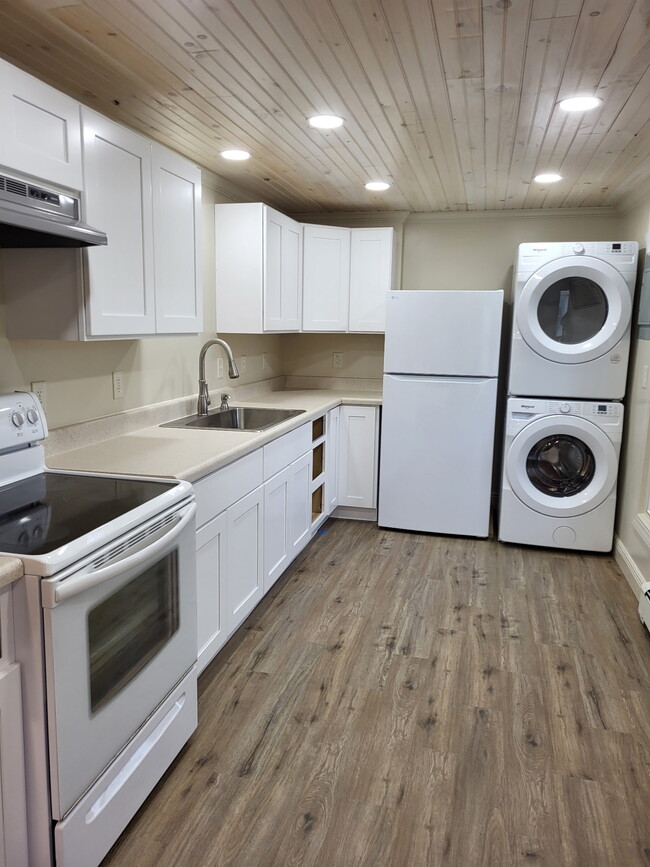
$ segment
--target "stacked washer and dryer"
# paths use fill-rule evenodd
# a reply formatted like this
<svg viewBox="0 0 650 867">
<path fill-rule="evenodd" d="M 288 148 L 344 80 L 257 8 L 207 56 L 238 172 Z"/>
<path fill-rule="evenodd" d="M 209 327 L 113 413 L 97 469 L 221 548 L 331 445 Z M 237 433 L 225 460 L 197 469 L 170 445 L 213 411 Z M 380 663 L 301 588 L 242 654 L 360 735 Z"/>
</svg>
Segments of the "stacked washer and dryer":
<svg viewBox="0 0 650 867">
<path fill-rule="evenodd" d="M 638 243 L 630 242 L 530 243 L 520 244 L 514 277 L 514 307 L 498 537 L 503 541 L 578 550 L 607 551 L 612 549 L 616 499 L 616 491 L 624 412 L 623 404 L 629 355 L 632 308 L 637 269 Z"/>
</svg>

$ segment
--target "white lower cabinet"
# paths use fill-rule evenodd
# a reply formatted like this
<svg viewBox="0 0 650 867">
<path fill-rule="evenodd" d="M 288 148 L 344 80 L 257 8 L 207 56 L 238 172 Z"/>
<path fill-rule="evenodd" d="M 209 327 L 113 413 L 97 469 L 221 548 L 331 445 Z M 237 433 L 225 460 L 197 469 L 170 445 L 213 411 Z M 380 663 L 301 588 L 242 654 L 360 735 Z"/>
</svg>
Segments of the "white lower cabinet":
<svg viewBox="0 0 650 867">
<path fill-rule="evenodd" d="M 338 506 L 374 509 L 377 503 L 377 485 L 379 414 L 377 407 L 351 406 L 342 406 L 340 416 Z"/>
<path fill-rule="evenodd" d="M 226 554 L 227 524 L 227 515 L 224 511 L 197 530 L 197 627 L 198 649 L 198 672 L 202 670 L 224 644 L 229 634 L 225 616 L 226 612 L 225 595 L 227 563 Z"/>
<path fill-rule="evenodd" d="M 227 620 L 233 631 L 253 609 L 263 596 L 263 488 L 260 486 L 227 510 L 227 571 L 226 588 Z"/>
<path fill-rule="evenodd" d="M 310 502 L 311 452 L 303 455 L 286 468 L 267 481 L 264 486 L 264 593 L 268 591 L 311 538 Z"/>
<path fill-rule="evenodd" d="M 291 466 L 271 477 L 264 485 L 264 592 L 268 591 L 281 575 L 290 562 L 290 517 L 289 513 L 291 478 Z"/>
<path fill-rule="evenodd" d="M 12 635 L 11 585 L 0 590 L 0 867 L 28 867 L 28 854 L 22 710 L 21 683 L 21 669 L 19 664 L 14 662 Z"/>
<path fill-rule="evenodd" d="M 312 465 L 312 453 L 308 452 L 292 463 L 290 471 L 289 524 L 290 540 L 289 549 L 291 562 L 310 540 L 311 536 L 311 487 Z"/>
</svg>

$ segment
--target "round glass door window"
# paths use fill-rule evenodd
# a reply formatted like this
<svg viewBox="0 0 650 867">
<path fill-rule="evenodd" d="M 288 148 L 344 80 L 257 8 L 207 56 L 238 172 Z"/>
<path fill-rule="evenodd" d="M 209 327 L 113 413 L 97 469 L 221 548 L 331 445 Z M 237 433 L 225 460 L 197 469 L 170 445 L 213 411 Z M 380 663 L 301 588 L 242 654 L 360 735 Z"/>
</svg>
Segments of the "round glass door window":
<svg viewBox="0 0 650 867">
<path fill-rule="evenodd" d="M 549 286 L 539 300 L 537 314 L 540 327 L 551 340 L 563 344 L 578 344 L 590 340 L 604 327 L 608 314 L 608 303 L 606 295 L 598 284 L 592 280 L 582 276 L 569 276 L 558 280 Z"/>
<path fill-rule="evenodd" d="M 526 472 L 531 483 L 541 492 L 553 497 L 570 497 L 583 491 L 592 481 L 595 473 L 596 465 L 593 453 L 585 443 L 575 437 L 565 434 L 559 434 L 546 437 L 537 442 L 529 452 L 526 463 Z"/>
</svg>

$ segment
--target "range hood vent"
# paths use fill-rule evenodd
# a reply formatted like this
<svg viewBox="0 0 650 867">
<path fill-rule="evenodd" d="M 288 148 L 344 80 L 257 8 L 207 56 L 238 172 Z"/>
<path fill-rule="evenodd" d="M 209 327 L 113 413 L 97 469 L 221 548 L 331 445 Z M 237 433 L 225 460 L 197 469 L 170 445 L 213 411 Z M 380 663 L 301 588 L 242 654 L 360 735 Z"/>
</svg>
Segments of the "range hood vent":
<svg viewBox="0 0 650 867">
<path fill-rule="evenodd" d="M 0 175 L 0 247 L 7 248 L 81 247 L 107 244 L 107 238 L 105 234 L 81 222 L 79 218 L 79 199 L 12 177 Z"/>
</svg>

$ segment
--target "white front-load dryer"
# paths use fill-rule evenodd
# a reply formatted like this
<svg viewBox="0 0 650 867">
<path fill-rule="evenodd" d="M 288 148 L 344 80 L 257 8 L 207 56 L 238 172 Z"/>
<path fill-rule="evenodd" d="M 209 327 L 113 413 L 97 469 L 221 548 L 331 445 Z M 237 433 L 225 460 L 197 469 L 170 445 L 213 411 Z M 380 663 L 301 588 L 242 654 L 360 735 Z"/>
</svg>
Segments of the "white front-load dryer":
<svg viewBox="0 0 650 867">
<path fill-rule="evenodd" d="M 620 399 L 624 396 L 629 353 L 632 304 L 637 273 L 638 244 L 632 241 L 615 242 L 526 243 L 520 245 L 514 275 L 514 308 L 508 393 L 513 395 L 605 399 Z"/>
<path fill-rule="evenodd" d="M 499 524 L 499 539 L 503 541 L 551 547 L 607 552 L 612 549 L 618 468 L 623 422 L 623 407 L 621 403 L 544 399 L 508 398 Z"/>
</svg>

